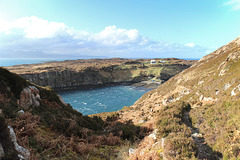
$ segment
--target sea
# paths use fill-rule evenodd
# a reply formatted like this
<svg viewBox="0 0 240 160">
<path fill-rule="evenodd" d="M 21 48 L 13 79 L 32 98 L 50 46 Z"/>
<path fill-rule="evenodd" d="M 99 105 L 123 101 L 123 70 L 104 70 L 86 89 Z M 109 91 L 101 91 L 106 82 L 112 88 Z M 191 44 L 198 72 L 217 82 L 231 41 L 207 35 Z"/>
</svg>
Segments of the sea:
<svg viewBox="0 0 240 160">
<path fill-rule="evenodd" d="M 76 109 L 84 115 L 94 114 L 104 112 L 109 112 L 116 111 L 121 109 L 125 106 L 130 106 L 134 104 L 141 96 L 151 90 L 143 87 L 128 86 L 124 85 L 119 85 L 117 86 L 108 86 L 104 87 L 85 90 L 76 90 L 60 92 L 56 92 L 61 96 L 62 96 L 65 102 L 71 104 L 75 110 Z"/>
<path fill-rule="evenodd" d="M 0 67 L 3 67 L 16 65 L 27 64 L 42 63 L 52 61 L 62 61 L 66 59 L 62 59 L 48 58 L 23 58 L 25 59 L 21 58 L 0 58 Z"/>
<path fill-rule="evenodd" d="M 79 90 L 70 90 L 59 92 L 56 93 L 62 96 L 65 102 L 70 104 L 74 109 L 80 112 L 84 115 L 88 115 L 93 114 L 104 112 L 109 112 L 116 111 L 121 109 L 125 106 L 131 106 L 144 94 L 151 90 L 143 87 L 139 87 L 122 85 L 117 85 L 119 86 L 108 86 L 99 88 Z M 4 58 L 0 58 L 0 67 L 3 67 L 15 65 L 25 64 L 42 63 L 50 61 L 58 61 L 67 60 L 65 59 L 38 58 L 20 59 L 16 59 L 12 58 L 10 59 Z"/>
</svg>

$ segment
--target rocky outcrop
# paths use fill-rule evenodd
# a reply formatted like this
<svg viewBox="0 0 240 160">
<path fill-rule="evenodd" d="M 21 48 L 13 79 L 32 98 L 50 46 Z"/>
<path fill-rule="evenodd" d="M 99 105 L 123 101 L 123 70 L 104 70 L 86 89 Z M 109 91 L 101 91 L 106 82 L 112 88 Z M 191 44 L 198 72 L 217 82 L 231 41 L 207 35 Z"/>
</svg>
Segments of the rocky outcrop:
<svg viewBox="0 0 240 160">
<path fill-rule="evenodd" d="M 5 154 L 2 146 L 0 142 L 0 159 L 2 159 L 3 158 Z"/>
<path fill-rule="evenodd" d="M 29 159 L 30 155 L 30 152 L 25 148 L 21 146 L 17 143 L 17 139 L 14 131 L 12 127 L 10 126 L 8 126 L 10 135 L 10 138 L 14 145 L 17 152 L 19 153 L 18 156 L 20 159 L 27 159 L 25 160 Z"/>
<path fill-rule="evenodd" d="M 35 86 L 30 86 L 25 88 L 24 88 L 20 95 L 19 106 L 25 109 L 29 108 L 31 106 L 40 106 L 40 101 L 39 103 L 40 98 L 39 91 Z"/>
</svg>

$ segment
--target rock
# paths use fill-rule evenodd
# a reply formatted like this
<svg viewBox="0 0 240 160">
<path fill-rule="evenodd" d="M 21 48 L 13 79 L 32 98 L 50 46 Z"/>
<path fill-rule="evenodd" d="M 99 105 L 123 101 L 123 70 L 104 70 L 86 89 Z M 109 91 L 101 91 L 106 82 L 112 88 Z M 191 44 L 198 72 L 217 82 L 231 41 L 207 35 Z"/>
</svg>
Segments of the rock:
<svg viewBox="0 0 240 160">
<path fill-rule="evenodd" d="M 158 138 L 156 136 L 158 129 L 155 129 L 149 136 L 151 138 L 155 140 Z"/>
<path fill-rule="evenodd" d="M 4 153 L 3 147 L 2 146 L 0 142 L 0 159 L 2 159 L 3 158 L 5 154 Z"/>
<path fill-rule="evenodd" d="M 58 95 L 59 98 L 62 103 L 66 106 L 67 106 L 67 103 L 63 100 L 62 96 Z"/>
<path fill-rule="evenodd" d="M 25 88 L 24 88 L 20 95 L 20 98 L 19 103 L 20 107 L 25 108 L 23 109 L 27 109 L 31 106 L 40 106 L 40 104 L 39 100 L 41 100 L 39 93 L 39 90 L 34 86 L 30 86 Z"/>
<path fill-rule="evenodd" d="M 199 98 L 199 101 L 202 101 L 204 97 L 202 94 Z"/>
<path fill-rule="evenodd" d="M 225 61 L 223 63 L 222 62 L 218 68 L 218 70 L 222 68 L 222 69 L 219 74 L 218 76 L 222 76 L 226 74 L 225 73 L 229 70 L 229 63 L 227 62 L 232 61 L 238 62 L 237 61 L 240 57 L 239 51 L 236 52 L 230 53 Z"/>
<path fill-rule="evenodd" d="M 30 152 L 25 148 L 19 145 L 17 142 L 16 136 L 14 131 L 12 127 L 10 126 L 8 126 L 9 130 L 10 138 L 14 145 L 17 152 L 19 153 L 18 156 L 20 159 L 29 159 L 30 155 Z"/>
<path fill-rule="evenodd" d="M 199 81 L 198 84 L 199 85 L 203 84 L 205 82 L 203 81 Z"/>
<path fill-rule="evenodd" d="M 135 149 L 131 148 L 129 148 L 129 155 L 132 155 L 135 151 Z"/>
<path fill-rule="evenodd" d="M 164 150 L 164 146 L 165 138 L 162 138 L 161 141 L 161 145 Z"/>
<path fill-rule="evenodd" d="M 194 138 L 199 138 L 203 137 L 203 135 L 199 133 L 193 133 L 192 136 Z"/>
<path fill-rule="evenodd" d="M 231 96 L 234 96 L 238 93 L 236 92 L 240 92 L 240 84 L 234 88 L 231 92 Z"/>
<path fill-rule="evenodd" d="M 146 121 L 143 120 L 141 120 L 137 123 L 141 124 L 139 123 L 144 123 Z"/>
<path fill-rule="evenodd" d="M 21 110 L 17 112 L 20 114 L 24 114 L 24 112 L 25 111 Z"/>
<path fill-rule="evenodd" d="M 226 89 L 230 88 L 231 84 L 227 83 L 226 85 L 225 83 L 224 90 L 228 90 Z"/>
</svg>

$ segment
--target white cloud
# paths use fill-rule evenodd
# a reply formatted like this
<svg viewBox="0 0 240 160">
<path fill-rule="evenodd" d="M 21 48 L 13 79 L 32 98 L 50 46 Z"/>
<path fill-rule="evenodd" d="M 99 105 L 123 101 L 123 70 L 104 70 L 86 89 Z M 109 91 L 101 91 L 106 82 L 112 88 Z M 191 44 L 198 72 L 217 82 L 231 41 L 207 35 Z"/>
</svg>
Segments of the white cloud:
<svg viewBox="0 0 240 160">
<path fill-rule="evenodd" d="M 94 35 L 94 39 L 97 41 L 101 42 L 105 45 L 121 45 L 127 43 L 133 43 L 138 41 L 140 37 L 138 31 L 139 30 L 133 29 L 128 30 L 124 29 L 120 29 L 113 25 L 114 26 L 109 26 L 107 27 L 102 31 L 101 32 Z"/>
<path fill-rule="evenodd" d="M 185 46 L 190 47 L 195 47 L 195 43 L 189 43 L 185 44 Z"/>
<path fill-rule="evenodd" d="M 196 54 L 199 58 L 204 55 L 207 49 L 202 47 L 197 46 L 193 43 L 189 43 L 184 45 L 164 42 L 153 41 L 139 34 L 138 29 L 125 29 L 117 28 L 115 25 L 106 27 L 105 29 L 98 33 L 90 33 L 85 31 L 81 31 L 71 28 L 63 23 L 52 22 L 36 17 L 24 17 L 12 22 L 8 22 L 0 19 L 0 57 L 8 57 L 12 56 L 17 57 L 27 57 L 32 56 L 36 57 L 45 56 L 52 56 L 52 57 L 65 55 L 70 58 L 75 57 L 88 56 L 99 57 L 97 56 L 114 57 L 180 57 L 192 57 Z"/>
<path fill-rule="evenodd" d="M 223 5 L 227 5 L 232 6 L 232 9 L 235 10 L 240 10 L 240 0 L 231 0 L 229 1 L 228 1 L 224 3 L 223 4 Z"/>
</svg>

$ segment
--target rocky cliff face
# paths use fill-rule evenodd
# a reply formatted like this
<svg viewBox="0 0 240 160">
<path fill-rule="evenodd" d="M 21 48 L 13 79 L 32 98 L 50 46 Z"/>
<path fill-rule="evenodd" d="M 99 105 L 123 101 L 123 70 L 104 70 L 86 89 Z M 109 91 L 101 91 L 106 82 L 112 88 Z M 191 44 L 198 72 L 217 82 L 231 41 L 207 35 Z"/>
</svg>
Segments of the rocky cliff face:
<svg viewBox="0 0 240 160">
<path fill-rule="evenodd" d="M 185 69 L 189 67 L 195 62 L 176 59 L 169 59 L 167 64 L 150 64 L 148 60 L 142 61 L 132 61 L 122 60 L 121 62 L 117 62 L 113 61 L 111 64 L 107 64 L 103 65 L 101 60 L 96 60 L 90 63 L 88 61 L 80 63 L 76 61 L 66 62 L 55 62 L 39 65 L 24 65 L 9 67 L 10 70 L 21 75 L 21 76 L 30 81 L 41 86 L 49 86 L 55 89 L 76 88 L 86 87 L 100 85 L 119 83 L 133 83 L 153 78 L 158 81 L 165 82 L 173 76 L 179 73 Z"/>
<path fill-rule="evenodd" d="M 91 86 L 109 84 L 114 83 L 131 82 L 135 82 L 139 80 L 145 79 L 147 77 L 142 77 L 138 79 L 133 79 L 131 76 L 131 72 L 128 70 L 124 70 L 114 69 L 110 67 L 108 68 L 100 69 L 100 70 L 93 68 L 87 68 L 86 70 L 77 72 L 77 71 L 66 70 L 62 71 L 54 71 L 38 73 L 30 74 L 19 74 L 28 80 L 36 84 L 43 86 L 49 86 L 55 89 L 74 88 L 87 86 Z"/>
</svg>

